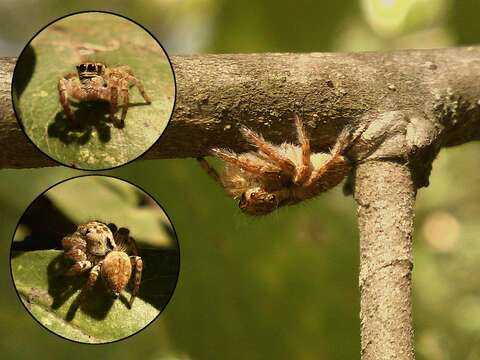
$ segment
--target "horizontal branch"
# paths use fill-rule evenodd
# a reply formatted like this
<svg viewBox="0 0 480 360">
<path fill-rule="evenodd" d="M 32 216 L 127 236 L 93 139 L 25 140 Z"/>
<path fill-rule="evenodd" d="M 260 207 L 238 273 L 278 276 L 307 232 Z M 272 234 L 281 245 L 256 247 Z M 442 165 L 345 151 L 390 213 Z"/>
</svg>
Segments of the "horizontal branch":
<svg viewBox="0 0 480 360">
<path fill-rule="evenodd" d="M 148 159 L 194 157 L 206 155 L 212 147 L 227 147 L 237 151 L 245 151 L 249 146 L 239 137 L 238 126 L 244 124 L 262 133 L 273 142 L 293 141 L 293 111 L 302 111 L 315 151 L 325 151 L 332 145 L 341 128 L 347 124 L 357 125 L 365 119 L 375 119 L 378 114 L 406 110 L 419 114 L 433 122 L 435 127 L 445 129 L 441 133 L 441 146 L 451 146 L 480 138 L 480 47 L 431 50 L 406 50 L 386 53 L 374 52 L 366 53 L 255 54 L 172 56 L 177 81 L 177 99 L 173 119 L 162 138 L 143 158 Z M 24 168 L 56 165 L 31 145 L 16 123 L 10 99 L 11 74 L 16 60 L 12 58 L 0 58 L 0 140 L 2 147 L 0 158 L 0 168 Z"/>
</svg>

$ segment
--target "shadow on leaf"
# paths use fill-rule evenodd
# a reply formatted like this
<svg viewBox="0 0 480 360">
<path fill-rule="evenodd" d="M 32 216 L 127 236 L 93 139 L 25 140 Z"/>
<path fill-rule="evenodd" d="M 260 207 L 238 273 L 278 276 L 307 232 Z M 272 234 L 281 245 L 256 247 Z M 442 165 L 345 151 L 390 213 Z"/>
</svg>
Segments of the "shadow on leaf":
<svg viewBox="0 0 480 360">
<path fill-rule="evenodd" d="M 90 140 L 92 136 L 92 132 L 96 130 L 99 140 L 104 143 L 110 142 L 111 136 L 111 124 L 116 128 L 123 129 L 126 123 L 119 120 L 112 122 L 109 117 L 110 110 L 110 106 L 109 102 L 103 101 L 95 102 L 82 102 L 76 103 L 77 108 L 73 112 L 75 119 L 73 121 L 67 117 L 63 111 L 59 111 L 56 115 L 54 121 L 48 127 L 48 134 L 50 137 L 57 138 L 65 144 L 75 143 L 81 145 L 87 144 Z M 130 103 L 129 108 L 137 106 L 144 106 L 150 104 L 140 103 Z"/>
<path fill-rule="evenodd" d="M 115 299 L 107 290 L 104 285 L 103 281 L 97 281 L 93 288 L 87 292 L 83 292 L 82 289 L 88 278 L 88 271 L 84 274 L 76 276 L 66 276 L 65 273 L 71 263 L 63 255 L 59 255 L 50 262 L 47 269 L 48 277 L 48 293 L 53 298 L 52 309 L 58 309 L 73 296 L 77 294 L 74 300 L 67 311 L 66 320 L 71 322 L 79 308 L 86 314 L 97 320 L 101 320 L 106 317 Z M 123 303 L 127 300 L 121 299 Z"/>
<path fill-rule="evenodd" d="M 34 72 L 35 67 L 36 63 L 36 55 L 34 50 L 30 43 L 23 51 L 22 56 L 18 58 L 15 70 L 15 77 L 12 82 L 14 93 L 16 98 L 20 98 L 27 86 L 31 79 Z"/>
<path fill-rule="evenodd" d="M 75 144 L 83 145 L 89 142 L 92 136 L 92 132 L 96 130 L 100 141 L 105 143 L 111 140 L 111 129 L 108 124 L 109 104 L 106 102 L 97 102 L 95 103 L 78 103 L 79 107 L 74 112 L 75 120 L 68 119 L 62 110 L 56 114 L 54 121 L 48 127 L 48 134 L 50 137 L 57 138 L 65 144 L 77 143 Z"/>
</svg>

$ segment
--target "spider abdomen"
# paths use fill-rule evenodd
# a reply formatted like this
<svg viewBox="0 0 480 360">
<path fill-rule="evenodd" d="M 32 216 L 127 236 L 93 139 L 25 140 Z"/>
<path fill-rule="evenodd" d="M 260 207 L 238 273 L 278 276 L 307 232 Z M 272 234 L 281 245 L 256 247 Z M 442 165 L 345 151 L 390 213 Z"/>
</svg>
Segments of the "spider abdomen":
<svg viewBox="0 0 480 360">
<path fill-rule="evenodd" d="M 101 269 L 101 275 L 107 286 L 107 288 L 111 290 L 114 295 L 118 296 L 122 290 L 126 287 L 128 283 L 132 273 L 132 267 L 131 262 L 129 256 L 125 252 L 119 251 L 112 251 L 107 255 L 103 261 Z"/>
</svg>

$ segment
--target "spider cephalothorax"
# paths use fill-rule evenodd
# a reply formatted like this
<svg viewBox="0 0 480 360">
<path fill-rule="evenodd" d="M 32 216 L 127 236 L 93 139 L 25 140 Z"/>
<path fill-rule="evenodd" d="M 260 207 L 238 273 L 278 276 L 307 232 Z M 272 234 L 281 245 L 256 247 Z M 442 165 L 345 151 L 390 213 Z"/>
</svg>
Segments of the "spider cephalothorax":
<svg viewBox="0 0 480 360">
<path fill-rule="evenodd" d="M 245 127 L 239 129 L 246 140 L 256 147 L 258 151 L 239 154 L 223 149 L 213 149 L 211 153 L 225 161 L 225 168 L 220 174 L 202 158 L 197 159 L 208 174 L 224 187 L 229 195 L 238 200 L 240 209 L 245 213 L 251 215 L 265 215 L 282 206 L 294 204 L 300 201 L 311 198 L 339 184 L 348 173 L 352 165 L 349 159 L 344 156 L 351 146 L 361 134 L 362 130 L 354 132 L 349 128 L 345 128 L 340 134 L 331 152 L 331 157 L 319 167 L 314 166 L 311 160 L 310 144 L 301 119 L 295 115 L 295 121 L 298 138 L 300 145 L 286 143 L 275 145 L 267 141 L 260 135 Z"/>
<path fill-rule="evenodd" d="M 135 77 L 129 66 L 123 66 L 111 68 L 102 63 L 87 62 L 76 65 L 77 73 L 69 73 L 59 80 L 58 87 L 60 101 L 65 113 L 71 120 L 75 119 L 69 103 L 69 97 L 73 97 L 79 101 L 106 101 L 110 103 L 110 120 L 116 123 L 115 113 L 117 113 L 119 98 L 123 99 L 123 105 L 120 123 L 124 123 L 129 105 L 129 88 L 136 85 L 147 104 L 151 102 L 144 89 L 142 82 Z"/>
<path fill-rule="evenodd" d="M 106 224 L 96 221 L 90 221 L 79 225 L 74 233 L 63 238 L 62 242 L 65 258 L 75 261 L 66 272 L 67 276 L 77 275 L 90 270 L 88 279 L 82 291 L 83 296 L 91 289 L 100 275 L 108 290 L 117 298 L 133 276 L 134 284 L 129 304 L 131 306 L 139 290 L 144 261 L 138 255 L 138 250 L 134 240 L 129 234 L 129 230 L 125 228 L 118 229 L 114 224 Z"/>
</svg>

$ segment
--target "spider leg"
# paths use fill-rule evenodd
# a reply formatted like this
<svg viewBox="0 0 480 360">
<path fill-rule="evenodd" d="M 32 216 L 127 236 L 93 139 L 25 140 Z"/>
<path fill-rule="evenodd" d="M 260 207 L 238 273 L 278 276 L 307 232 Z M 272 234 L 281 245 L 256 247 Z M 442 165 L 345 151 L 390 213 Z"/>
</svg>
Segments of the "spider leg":
<svg viewBox="0 0 480 360">
<path fill-rule="evenodd" d="M 117 226 L 113 223 L 110 223 L 106 226 L 111 230 L 112 234 L 116 234 L 117 230 L 118 230 Z"/>
<path fill-rule="evenodd" d="M 92 264 L 90 261 L 86 260 L 81 260 L 76 262 L 66 271 L 65 275 L 70 276 L 79 274 L 84 272 L 92 268 Z"/>
<path fill-rule="evenodd" d="M 135 241 L 133 237 L 129 236 L 130 232 L 127 228 L 119 228 L 115 235 L 115 240 L 117 244 L 117 246 L 116 250 L 125 251 L 123 252 L 131 251 L 131 252 L 134 256 L 138 256 L 139 252 L 138 253 L 138 248 Z"/>
<path fill-rule="evenodd" d="M 345 127 L 339 135 L 335 144 L 331 152 L 331 158 L 319 168 L 313 172 L 310 178 L 304 186 L 311 191 L 316 194 L 330 189 L 339 184 L 349 172 L 352 166 L 349 160 L 343 156 L 360 136 L 367 127 L 363 127 L 354 132 L 350 127 Z"/>
<path fill-rule="evenodd" d="M 363 134 L 370 124 L 367 122 L 362 124 L 356 129 L 349 125 L 345 126 L 339 135 L 334 146 L 332 150 L 332 154 L 343 154 L 347 153 L 354 144 L 361 140 L 361 135 Z"/>
<path fill-rule="evenodd" d="M 251 161 L 245 158 L 241 158 L 236 154 L 232 152 L 221 149 L 215 148 L 211 150 L 212 154 L 233 165 L 247 172 L 261 176 L 265 176 L 269 177 L 278 178 L 282 171 L 282 169 L 272 164 L 262 161 L 258 164 Z"/>
<path fill-rule="evenodd" d="M 86 296 L 95 284 L 97 280 L 100 270 L 102 262 L 99 263 L 93 267 L 89 260 L 85 262 L 78 262 L 74 264 L 70 270 L 72 270 L 78 264 L 84 263 L 85 266 L 80 270 L 82 271 L 75 270 L 71 275 L 77 274 L 85 271 L 91 268 L 88 280 L 82 288 L 79 295 L 73 302 L 66 315 L 66 320 L 71 321 L 75 315 L 78 308 L 85 299 Z"/>
<path fill-rule="evenodd" d="M 136 242 L 133 237 L 129 236 L 128 241 L 130 248 L 132 252 L 135 256 L 138 256 L 139 254 L 138 248 L 136 244 Z"/>
<path fill-rule="evenodd" d="M 111 86 L 110 95 L 110 120 L 114 123 L 118 122 L 115 116 L 118 106 L 118 88 L 115 84 L 115 86 Z"/>
<path fill-rule="evenodd" d="M 132 305 L 135 298 L 138 294 L 140 286 L 142 276 L 143 266 L 143 262 L 140 256 L 131 256 L 130 258 L 132 265 L 132 266 L 134 273 L 134 286 L 129 303 L 129 305 L 130 309 Z"/>
<path fill-rule="evenodd" d="M 103 261 L 101 261 L 91 269 L 88 280 L 87 281 L 83 287 L 79 296 L 79 302 L 82 302 L 85 297 L 95 284 L 98 278 Z"/>
<path fill-rule="evenodd" d="M 121 123 L 124 123 L 128 109 L 129 105 L 129 94 L 128 85 L 124 88 L 122 87 L 121 93 L 123 100 L 123 104 L 121 118 Z"/>
<path fill-rule="evenodd" d="M 240 127 L 240 131 L 244 137 L 247 141 L 254 145 L 270 159 L 282 169 L 282 171 L 293 176 L 295 173 L 295 165 L 292 161 L 285 157 L 278 151 L 276 146 L 271 143 L 267 141 L 259 134 L 244 126 Z"/>
<path fill-rule="evenodd" d="M 147 104 L 151 104 L 151 100 L 147 94 L 146 94 L 143 83 L 134 76 L 133 77 L 133 72 L 127 79 L 129 83 L 137 87 L 142 96 Z"/>
<path fill-rule="evenodd" d="M 335 154 L 319 168 L 313 172 L 309 180 L 303 185 L 312 196 L 328 190 L 334 187 L 340 183 L 350 171 L 351 165 L 347 159 L 343 155 Z"/>
<path fill-rule="evenodd" d="M 300 167 L 297 169 L 294 181 L 295 184 L 303 184 L 308 180 L 311 175 L 313 168 L 310 158 L 311 153 L 310 150 L 310 142 L 304 127 L 303 122 L 299 116 L 295 113 L 295 124 L 297 132 L 298 139 L 301 146 L 302 154 L 302 161 Z"/>
<path fill-rule="evenodd" d="M 68 99 L 68 88 L 67 83 L 68 85 L 68 80 L 64 78 L 63 78 L 59 80 L 58 85 L 59 99 L 65 113 L 70 120 L 74 120 L 75 119 L 72 111 L 69 104 Z"/>
<path fill-rule="evenodd" d="M 128 245 L 128 240 L 130 231 L 127 228 L 121 227 L 116 232 L 114 236 L 114 238 L 117 244 L 117 247 Z"/>
<path fill-rule="evenodd" d="M 64 253 L 64 257 L 75 261 L 83 261 L 87 260 L 87 258 L 84 250 L 83 252 L 82 249 L 78 248 L 74 248 L 69 250 Z"/>
<path fill-rule="evenodd" d="M 216 169 L 211 166 L 206 159 L 202 157 L 198 157 L 197 160 L 203 170 L 205 170 L 208 175 L 216 182 L 221 185 L 223 185 L 219 174 Z"/>
</svg>

